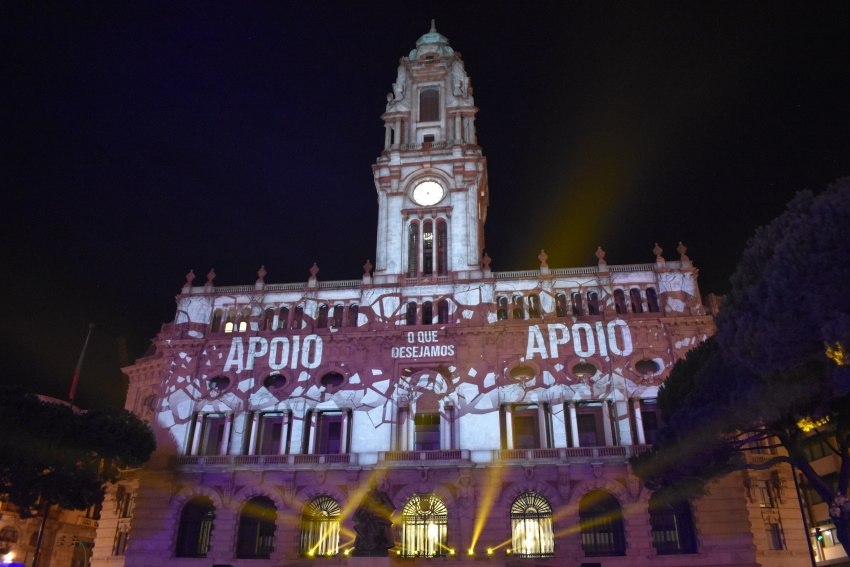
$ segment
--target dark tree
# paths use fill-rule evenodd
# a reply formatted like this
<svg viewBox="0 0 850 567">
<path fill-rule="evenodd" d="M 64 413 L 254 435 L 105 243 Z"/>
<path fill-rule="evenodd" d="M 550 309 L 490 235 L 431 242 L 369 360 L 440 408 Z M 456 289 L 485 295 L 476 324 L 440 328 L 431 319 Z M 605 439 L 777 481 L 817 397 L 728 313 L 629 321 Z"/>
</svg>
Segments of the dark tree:
<svg viewBox="0 0 850 567">
<path fill-rule="evenodd" d="M 114 408 L 81 411 L 59 401 L 48 401 L 21 390 L 1 389 L 0 394 L 0 473 L 0 493 L 19 508 L 21 515 L 26 517 L 51 505 L 58 505 L 67 509 L 84 509 L 102 502 L 105 484 L 117 480 L 120 470 L 141 466 L 151 455 L 155 447 L 154 435 L 148 425 L 126 410 Z"/>
<path fill-rule="evenodd" d="M 759 229 L 749 241 L 731 282 L 732 288 L 720 311 L 717 334 L 677 363 L 659 393 L 659 404 L 666 422 L 651 453 L 633 461 L 634 471 L 651 489 L 674 492 L 681 497 L 702 494 L 707 482 L 734 469 L 767 468 L 784 461 L 801 471 L 810 487 L 829 505 L 839 540 L 850 555 L 850 499 L 847 494 L 850 472 L 850 338 L 850 177 L 838 182 L 816 197 L 811 192 L 800 192 L 777 219 Z M 837 487 L 824 480 L 808 463 L 804 447 L 816 437 L 828 445 L 840 463 Z M 784 447 L 773 459 L 756 465 L 744 458 L 745 452 L 771 445 Z"/>
</svg>

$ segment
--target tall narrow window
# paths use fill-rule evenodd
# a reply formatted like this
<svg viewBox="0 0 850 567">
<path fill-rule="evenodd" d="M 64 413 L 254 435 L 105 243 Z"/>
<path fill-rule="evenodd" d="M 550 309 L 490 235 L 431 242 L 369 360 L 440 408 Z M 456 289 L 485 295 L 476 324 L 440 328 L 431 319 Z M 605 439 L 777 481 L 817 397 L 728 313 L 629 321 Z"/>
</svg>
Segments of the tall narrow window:
<svg viewBox="0 0 850 567">
<path fill-rule="evenodd" d="M 599 490 L 590 492 L 583 496 L 579 504 L 579 516 L 581 535 L 581 546 L 586 556 L 620 556 L 625 555 L 625 536 L 622 509 L 616 499 L 609 493 Z"/>
<path fill-rule="evenodd" d="M 571 295 L 572 313 L 575 316 L 579 316 L 583 314 L 583 304 L 582 297 L 581 293 L 577 292 L 573 292 Z"/>
<path fill-rule="evenodd" d="M 781 524 L 778 522 L 765 522 L 765 529 L 768 541 L 768 548 L 772 550 L 780 550 L 784 549 L 783 537 Z"/>
<path fill-rule="evenodd" d="M 401 555 L 408 557 L 432 557 L 444 555 L 447 549 L 447 509 L 444 503 L 434 494 L 413 495 L 402 508 L 402 531 L 401 535 L 402 543 Z"/>
<path fill-rule="evenodd" d="M 524 297 L 520 296 L 513 296 L 512 301 L 512 315 L 514 319 L 525 319 Z"/>
<path fill-rule="evenodd" d="M 419 223 L 414 221 L 409 224 L 408 231 L 408 277 L 416 277 L 419 273 Z"/>
<path fill-rule="evenodd" d="M 423 232 L 422 236 L 423 248 L 423 264 L 422 271 L 424 275 L 432 275 L 434 270 L 434 238 L 433 223 L 430 219 L 423 222 Z"/>
<path fill-rule="evenodd" d="M 425 301 L 422 305 L 422 325 L 428 325 L 432 324 L 433 320 L 433 309 L 431 301 Z"/>
<path fill-rule="evenodd" d="M 614 300 L 616 313 L 621 314 L 627 313 L 627 309 L 624 290 L 620 289 L 616 289 L 614 292 Z"/>
<path fill-rule="evenodd" d="M 291 329 L 294 330 L 301 330 L 303 321 L 303 314 L 304 310 L 303 306 L 298 305 L 294 310 L 292 318 Z"/>
<path fill-rule="evenodd" d="M 578 439 L 572 439 L 572 432 L 569 430 L 571 445 L 575 447 L 586 447 L 605 446 L 605 441 L 603 423 L 603 415 L 601 403 L 592 402 L 594 403 L 587 403 L 577 404 L 576 409 L 576 419 L 578 434 Z"/>
<path fill-rule="evenodd" d="M 497 300 L 497 320 L 504 320 L 508 319 L 508 300 L 505 296 L 500 296 Z"/>
<path fill-rule="evenodd" d="M 653 545 L 659 555 L 696 553 L 696 540 L 692 513 L 688 501 L 667 502 L 653 495 L 649 501 L 649 511 Z"/>
<path fill-rule="evenodd" d="M 534 405 L 524 404 L 522 405 L 509 405 L 503 406 L 501 415 L 502 427 L 503 449 L 536 449 L 548 447 L 550 434 L 547 409 L 545 405 Z"/>
<path fill-rule="evenodd" d="M 446 221 L 442 219 L 436 220 L 436 273 L 441 276 L 448 274 L 447 249 L 447 228 Z"/>
<path fill-rule="evenodd" d="M 641 294 L 639 288 L 632 288 L 629 293 L 630 296 L 631 310 L 634 313 L 643 313 Z"/>
<path fill-rule="evenodd" d="M 321 495 L 308 502 L 303 511 L 301 526 L 300 545 L 300 551 L 303 556 L 310 557 L 333 556 L 339 552 L 339 543 L 341 508 L 335 500 L 329 496 Z"/>
<path fill-rule="evenodd" d="M 213 314 L 211 326 L 211 332 L 216 333 L 221 331 L 222 313 L 221 309 L 216 309 Z"/>
<path fill-rule="evenodd" d="M 272 329 L 274 317 L 274 308 L 266 308 L 263 313 L 262 323 L 261 330 L 266 331 Z"/>
<path fill-rule="evenodd" d="M 342 328 L 343 324 L 345 307 L 341 304 L 336 304 L 333 309 L 333 327 L 337 329 Z"/>
<path fill-rule="evenodd" d="M 317 328 L 327 328 L 329 307 L 325 304 L 323 304 L 318 307 L 318 310 L 316 324 Z"/>
<path fill-rule="evenodd" d="M 554 537 L 552 525 L 552 512 L 551 507 L 547 500 L 539 494 L 534 492 L 526 492 L 515 499 L 511 507 L 512 541 L 512 552 L 515 556 L 525 558 L 535 558 L 552 557 L 554 553 Z"/>
<path fill-rule="evenodd" d="M 248 329 L 250 318 L 251 312 L 250 308 L 246 308 L 241 311 L 241 315 L 240 315 L 238 328 L 239 332 L 246 332 Z"/>
<path fill-rule="evenodd" d="M 257 443 L 256 454 L 271 455 L 283 453 L 284 446 L 285 423 L 286 415 L 281 412 L 275 412 L 273 413 L 264 413 L 259 418 L 257 437 Z"/>
<path fill-rule="evenodd" d="M 226 425 L 226 416 L 223 414 L 207 414 L 202 417 L 200 436 L 200 443 L 198 449 L 198 455 L 217 455 L 221 453 L 221 448 L 223 444 Z"/>
<path fill-rule="evenodd" d="M 236 323 L 237 313 L 235 308 L 232 307 L 227 310 L 226 322 L 225 320 L 224 331 L 226 333 L 231 333 L 235 332 L 236 328 Z"/>
<path fill-rule="evenodd" d="M 214 507 L 211 499 L 205 496 L 197 496 L 188 501 L 181 512 L 178 528 L 175 553 L 176 557 L 190 557 L 201 558 L 206 557 L 209 549 L 213 527 L 214 513 Z"/>
<path fill-rule="evenodd" d="M 660 427 L 660 411 L 655 400 L 641 400 L 636 403 L 640 403 L 642 425 L 646 444 L 654 444 Z"/>
<path fill-rule="evenodd" d="M 598 293 L 593 291 L 587 293 L 588 301 L 588 315 L 597 315 L 601 314 L 601 308 Z"/>
<path fill-rule="evenodd" d="M 342 412 L 319 412 L 316 417 L 315 448 L 314 453 L 319 454 L 340 454 L 345 446 L 345 441 L 343 435 L 343 430 L 344 416 Z"/>
<path fill-rule="evenodd" d="M 417 325 L 417 303 L 413 301 L 407 303 L 406 310 L 405 321 L 406 325 Z"/>
<path fill-rule="evenodd" d="M 359 304 L 350 304 L 348 310 L 348 320 L 347 325 L 350 327 L 358 327 L 359 323 L 358 319 L 359 317 Z"/>
<path fill-rule="evenodd" d="M 281 306 L 279 310 L 277 330 L 288 329 L 289 309 L 285 306 Z"/>
<path fill-rule="evenodd" d="M 566 294 L 562 293 L 557 294 L 555 299 L 556 309 L 556 317 L 567 317 L 567 305 Z"/>
<path fill-rule="evenodd" d="M 659 306 L 656 289 L 650 287 L 646 289 L 647 308 L 649 312 L 659 312 Z"/>
<path fill-rule="evenodd" d="M 419 121 L 422 122 L 436 121 L 440 119 L 439 89 L 435 88 L 428 88 L 420 90 L 420 104 Z"/>
<path fill-rule="evenodd" d="M 275 504 L 268 497 L 262 496 L 257 496 L 245 503 L 240 514 L 237 539 L 237 558 L 260 559 L 268 559 L 273 549 L 275 526 L 277 515 Z"/>
<path fill-rule="evenodd" d="M 446 299 L 442 299 L 438 301 L 438 324 L 445 324 L 449 322 L 449 304 Z"/>
<path fill-rule="evenodd" d="M 538 294 L 530 294 L 528 298 L 528 312 L 530 318 L 540 318 L 541 314 L 540 300 Z"/>
</svg>

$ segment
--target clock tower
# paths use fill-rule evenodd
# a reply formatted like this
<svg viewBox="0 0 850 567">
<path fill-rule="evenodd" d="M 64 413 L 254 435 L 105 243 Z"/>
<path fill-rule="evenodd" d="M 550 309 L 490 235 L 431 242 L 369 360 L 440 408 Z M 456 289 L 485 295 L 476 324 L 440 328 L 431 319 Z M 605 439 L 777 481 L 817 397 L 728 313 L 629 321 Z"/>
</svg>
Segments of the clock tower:
<svg viewBox="0 0 850 567">
<path fill-rule="evenodd" d="M 385 127 L 384 148 L 373 167 L 379 207 L 375 276 L 376 283 L 397 281 L 401 278 L 428 278 L 447 276 L 464 279 L 480 275 L 480 262 L 484 245 L 484 230 L 488 201 L 486 159 L 477 143 L 474 121 L 477 109 L 474 105 L 472 88 L 460 54 L 450 47 L 448 39 L 435 30 L 433 20 L 430 31 L 419 38 L 408 56 L 401 58 L 392 92 L 388 94 L 386 110 L 382 117 Z"/>
</svg>

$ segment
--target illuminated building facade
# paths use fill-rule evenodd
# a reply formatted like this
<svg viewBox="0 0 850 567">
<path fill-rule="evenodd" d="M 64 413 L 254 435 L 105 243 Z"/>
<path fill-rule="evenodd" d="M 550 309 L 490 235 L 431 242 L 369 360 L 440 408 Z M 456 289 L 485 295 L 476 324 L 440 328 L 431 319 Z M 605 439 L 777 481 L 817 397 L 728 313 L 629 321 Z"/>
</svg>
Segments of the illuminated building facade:
<svg viewBox="0 0 850 567">
<path fill-rule="evenodd" d="M 153 423 L 160 444 L 153 461 L 108 492 L 95 549 L 95 565 L 294 565 L 328 561 L 382 563 L 374 558 L 351 557 L 357 506 L 372 485 L 392 500 L 395 544 L 387 564 L 436 557 L 453 564 L 477 560 L 574 566 L 804 566 L 809 559 L 795 494 L 780 470 L 765 488 L 773 499 L 763 505 L 739 474 L 714 483 L 710 495 L 693 502 L 658 502 L 631 473 L 626 460 L 651 444 L 661 419 L 653 401 L 672 364 L 714 331 L 713 319 L 701 303 L 696 271 L 681 244 L 673 261 L 656 245 L 652 263 L 609 266 L 600 248 L 595 266 L 551 269 L 542 250 L 538 270 L 495 273 L 482 249 L 489 196 L 486 160 L 476 139 L 474 93 L 460 56 L 433 27 L 400 62 L 384 115 L 384 147 L 373 167 L 379 210 L 375 264 L 367 261 L 361 277 L 346 281 L 319 281 L 315 265 L 305 283 L 268 284 L 262 267 L 254 284 L 230 287 L 216 286 L 213 272 L 198 286 L 191 272 L 177 299 L 177 315 L 155 338 L 155 351 L 124 370 L 130 379 L 127 407 Z M 109 513 L 117 496 L 133 495 L 124 517 Z"/>
</svg>

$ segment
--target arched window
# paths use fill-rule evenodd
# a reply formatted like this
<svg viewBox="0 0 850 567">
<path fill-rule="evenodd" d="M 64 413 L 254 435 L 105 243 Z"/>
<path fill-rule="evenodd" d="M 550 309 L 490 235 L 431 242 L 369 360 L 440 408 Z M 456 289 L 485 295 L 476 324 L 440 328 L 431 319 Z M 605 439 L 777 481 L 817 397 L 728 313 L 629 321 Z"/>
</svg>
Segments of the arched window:
<svg viewBox="0 0 850 567">
<path fill-rule="evenodd" d="M 211 326 L 211 332 L 214 333 L 221 331 L 222 315 L 222 309 L 216 309 L 213 314 Z"/>
<path fill-rule="evenodd" d="M 440 119 L 439 90 L 436 88 L 428 88 L 420 90 L 419 103 L 419 122 L 436 121 Z"/>
<path fill-rule="evenodd" d="M 292 330 L 299 330 L 302 328 L 303 314 L 304 311 L 303 306 L 297 306 L 294 311 L 292 318 L 291 327 Z"/>
<path fill-rule="evenodd" d="M 213 522 L 215 517 L 213 504 L 210 498 L 203 496 L 197 496 L 188 501 L 181 512 L 178 529 L 175 553 L 176 557 L 188 557 L 203 558 L 208 554 L 213 528 Z"/>
<path fill-rule="evenodd" d="M 583 304 L 582 297 L 581 293 L 577 292 L 573 292 L 571 295 L 572 311 L 573 316 L 579 316 L 583 314 Z"/>
<path fill-rule="evenodd" d="M 338 329 L 343 326 L 344 312 L 344 306 L 341 304 L 336 304 L 333 309 L 333 322 L 332 324 L 334 328 Z"/>
<path fill-rule="evenodd" d="M 244 308 L 241 312 L 239 322 L 239 332 L 247 332 L 251 313 L 251 308 Z"/>
<path fill-rule="evenodd" d="M 306 504 L 302 515 L 300 545 L 300 552 L 302 556 L 312 557 L 317 556 L 332 556 L 337 554 L 339 549 L 339 540 L 341 507 L 332 497 L 322 495 L 315 498 Z"/>
<path fill-rule="evenodd" d="M 271 330 L 273 325 L 274 315 L 274 308 L 266 308 L 263 313 L 262 326 L 263 331 Z"/>
<path fill-rule="evenodd" d="M 563 292 L 556 295 L 556 317 L 567 317 L 567 305 L 566 296 Z"/>
<path fill-rule="evenodd" d="M 417 321 L 417 303 L 412 301 L 407 304 L 406 311 L 406 325 L 416 325 Z"/>
<path fill-rule="evenodd" d="M 514 319 L 525 319 L 524 297 L 520 296 L 514 296 L 512 299 L 512 315 Z"/>
<path fill-rule="evenodd" d="M 646 289 L 647 306 L 649 312 L 659 312 L 659 306 L 656 289 L 650 287 Z"/>
<path fill-rule="evenodd" d="M 325 304 L 321 304 L 318 308 L 316 323 L 317 328 L 327 328 L 329 307 Z"/>
<path fill-rule="evenodd" d="M 428 325 L 432 324 L 433 314 L 432 301 L 425 301 L 422 305 L 422 325 Z"/>
<path fill-rule="evenodd" d="M 530 318 L 538 318 L 541 316 L 541 312 L 539 296 L 536 294 L 530 294 L 528 298 L 528 310 Z"/>
<path fill-rule="evenodd" d="M 276 330 L 280 329 L 283 330 L 288 328 L 289 308 L 285 306 L 281 306 L 279 310 L 278 322 Z"/>
<path fill-rule="evenodd" d="M 631 310 L 634 313 L 643 313 L 641 294 L 639 288 L 632 288 L 629 293 L 630 296 Z"/>
<path fill-rule="evenodd" d="M 626 304 L 624 291 L 621 289 L 615 289 L 614 292 L 614 300 L 616 313 L 621 314 L 627 313 L 627 308 Z"/>
<path fill-rule="evenodd" d="M 224 333 L 233 333 L 236 329 L 236 309 L 232 307 L 233 308 L 228 309 L 225 323 L 224 328 Z"/>
<path fill-rule="evenodd" d="M 436 223 L 436 273 L 439 275 L 446 275 L 448 270 L 447 263 L 447 228 L 446 221 L 440 218 Z"/>
<path fill-rule="evenodd" d="M 511 507 L 512 554 L 519 557 L 530 558 L 552 557 L 554 553 L 554 541 L 551 506 L 545 498 L 536 492 L 526 492 L 515 499 Z"/>
<path fill-rule="evenodd" d="M 423 249 L 422 253 L 423 259 L 423 266 L 422 271 L 424 275 L 432 275 L 434 271 L 434 236 L 433 223 L 430 219 L 423 222 L 423 231 L 422 235 Z"/>
<path fill-rule="evenodd" d="M 258 496 L 251 499 L 243 506 L 239 519 L 237 546 L 237 558 L 249 558 L 268 559 L 273 549 L 275 526 L 277 516 L 275 504 L 268 497 Z"/>
<path fill-rule="evenodd" d="M 438 324 L 445 324 L 449 322 L 449 304 L 446 299 L 442 299 L 438 301 Z"/>
<path fill-rule="evenodd" d="M 408 557 L 432 557 L 444 555 L 447 549 L 447 509 L 444 503 L 434 494 L 413 495 L 402 508 L 402 544 L 401 555 Z"/>
<path fill-rule="evenodd" d="M 497 300 L 497 320 L 504 320 L 508 319 L 508 300 L 505 296 L 500 296 Z"/>
<path fill-rule="evenodd" d="M 359 315 L 359 304 L 351 304 L 348 309 L 348 320 L 347 325 L 350 327 L 358 327 L 359 323 L 358 319 Z"/>
<path fill-rule="evenodd" d="M 590 492 L 583 496 L 579 504 L 579 515 L 581 535 L 581 546 L 586 556 L 620 556 L 625 555 L 625 536 L 622 510 L 617 500 L 607 492 L 597 490 Z"/>
<path fill-rule="evenodd" d="M 597 315 L 601 314 L 601 310 L 598 293 L 593 291 L 587 293 L 588 301 L 588 315 Z"/>
<path fill-rule="evenodd" d="M 416 277 L 419 272 L 419 223 L 414 221 L 409 224 L 408 231 L 408 277 Z"/>
<path fill-rule="evenodd" d="M 677 554 L 696 553 L 696 540 L 692 513 L 690 505 L 687 501 L 664 502 L 654 494 L 649 499 L 649 512 L 653 545 L 659 555 L 666 554 Z"/>
</svg>

